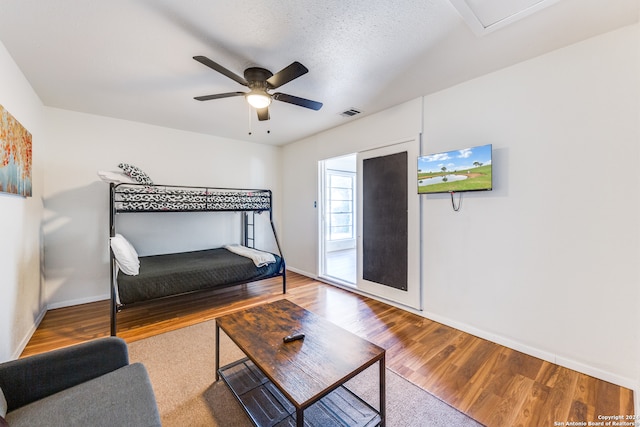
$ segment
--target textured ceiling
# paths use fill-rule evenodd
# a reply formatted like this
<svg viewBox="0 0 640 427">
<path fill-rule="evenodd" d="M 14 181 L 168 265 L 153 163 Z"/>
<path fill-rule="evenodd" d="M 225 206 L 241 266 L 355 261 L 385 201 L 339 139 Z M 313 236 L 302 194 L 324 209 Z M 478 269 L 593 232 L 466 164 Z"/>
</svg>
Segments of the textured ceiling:
<svg viewBox="0 0 640 427">
<path fill-rule="evenodd" d="M 19 0 L 0 0 L 0 39 L 46 106 L 106 116 L 231 138 L 275 145 L 284 144 L 355 119 L 341 117 L 340 112 L 354 107 L 367 115 L 578 41 L 638 21 L 639 0 L 559 0 L 530 16 L 481 37 L 475 34 L 448 0 L 353 0 L 349 1 L 273 0 L 200 1 L 196 0 Z M 223 92 L 246 91 L 245 87 L 191 59 L 203 54 L 239 75 L 249 66 L 260 66 L 275 72 L 298 60 L 311 71 L 277 90 L 282 92 L 323 102 L 323 109 L 315 111 L 276 101 L 270 107 L 271 121 L 259 122 L 242 97 L 199 102 L 192 97 Z M 509 5 L 513 0 L 492 0 L 494 8 L 497 1 Z"/>
</svg>

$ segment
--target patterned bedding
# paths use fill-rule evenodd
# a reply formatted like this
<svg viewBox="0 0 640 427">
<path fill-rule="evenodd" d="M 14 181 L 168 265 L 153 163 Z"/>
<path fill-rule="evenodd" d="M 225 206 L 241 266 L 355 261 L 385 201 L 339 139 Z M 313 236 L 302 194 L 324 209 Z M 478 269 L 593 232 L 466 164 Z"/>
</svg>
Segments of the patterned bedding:
<svg viewBox="0 0 640 427">
<path fill-rule="evenodd" d="M 212 249 L 180 253 L 140 257 L 140 273 L 136 276 L 130 276 L 118 271 L 117 284 L 117 290 L 120 303 L 127 304 L 202 290 L 259 280 L 277 275 L 284 271 L 282 258 L 274 254 L 276 262 L 260 267 L 256 267 L 251 259 L 231 252 L 223 248 Z"/>
<path fill-rule="evenodd" d="M 264 190 L 257 190 L 245 191 L 187 187 L 167 186 L 120 185 L 115 188 L 114 198 L 115 210 L 120 211 L 143 211 L 147 212 L 170 211 L 263 211 L 270 209 L 271 197 L 270 191 Z"/>
</svg>

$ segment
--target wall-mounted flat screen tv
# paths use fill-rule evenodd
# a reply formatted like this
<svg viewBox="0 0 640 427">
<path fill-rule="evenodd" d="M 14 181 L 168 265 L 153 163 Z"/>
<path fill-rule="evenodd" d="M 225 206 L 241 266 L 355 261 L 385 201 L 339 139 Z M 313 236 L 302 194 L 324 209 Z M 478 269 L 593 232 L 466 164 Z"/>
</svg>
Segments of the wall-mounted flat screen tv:
<svg viewBox="0 0 640 427">
<path fill-rule="evenodd" d="M 418 157 L 418 193 L 420 194 L 492 190 L 492 144 L 439 153 L 436 153 Z"/>
</svg>

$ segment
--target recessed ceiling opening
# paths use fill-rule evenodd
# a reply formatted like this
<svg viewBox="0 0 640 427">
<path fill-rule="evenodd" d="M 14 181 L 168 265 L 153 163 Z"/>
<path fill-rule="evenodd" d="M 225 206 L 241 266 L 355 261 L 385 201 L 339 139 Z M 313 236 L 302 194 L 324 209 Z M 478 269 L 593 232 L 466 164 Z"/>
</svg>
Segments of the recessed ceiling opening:
<svg viewBox="0 0 640 427">
<path fill-rule="evenodd" d="M 469 26 L 477 35 L 481 36 L 521 19 L 534 13 L 557 2 L 559 0 L 449 0 L 458 11 Z"/>
</svg>

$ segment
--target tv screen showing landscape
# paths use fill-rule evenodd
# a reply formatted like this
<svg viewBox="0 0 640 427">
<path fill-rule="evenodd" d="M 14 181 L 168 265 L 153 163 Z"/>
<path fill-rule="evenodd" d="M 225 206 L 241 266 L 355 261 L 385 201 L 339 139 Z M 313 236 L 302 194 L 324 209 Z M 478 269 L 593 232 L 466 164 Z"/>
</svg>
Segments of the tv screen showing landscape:
<svg viewBox="0 0 640 427">
<path fill-rule="evenodd" d="M 427 155 L 418 157 L 418 194 L 476 191 L 486 191 L 492 189 L 492 144 Z"/>
</svg>

